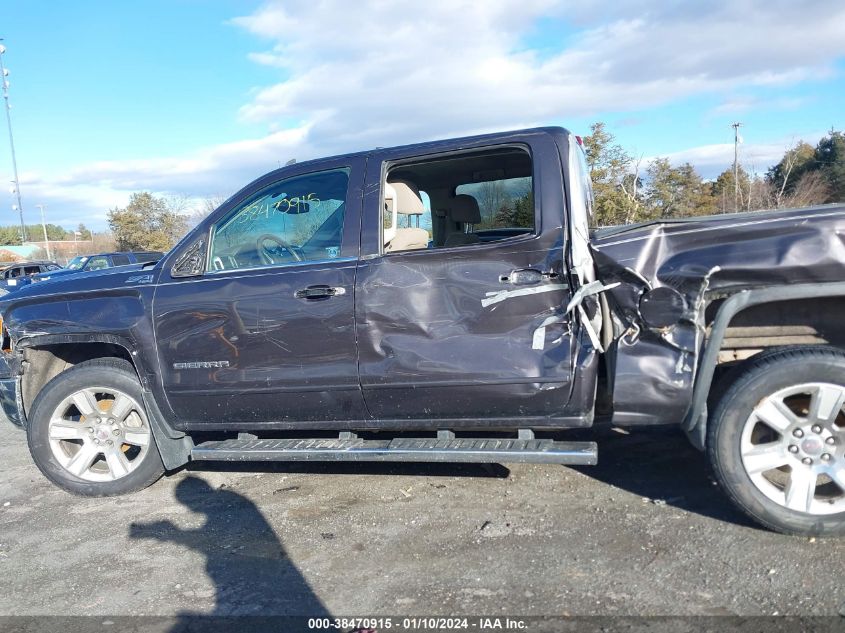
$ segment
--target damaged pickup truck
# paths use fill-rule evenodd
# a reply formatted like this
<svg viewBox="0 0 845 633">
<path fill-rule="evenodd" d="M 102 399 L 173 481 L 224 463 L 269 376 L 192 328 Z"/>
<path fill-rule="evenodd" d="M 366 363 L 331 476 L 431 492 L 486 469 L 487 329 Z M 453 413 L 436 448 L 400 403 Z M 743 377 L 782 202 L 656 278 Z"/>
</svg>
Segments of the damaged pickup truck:
<svg viewBox="0 0 845 633">
<path fill-rule="evenodd" d="M 290 165 L 257 179 L 220 206 L 160 261 L 35 284 L 0 302 L 3 336 L 0 393 L 6 416 L 26 430 L 32 458 L 47 478 L 72 493 L 96 496 L 134 492 L 190 460 L 338 460 L 596 463 L 596 443 L 567 438 L 566 431 L 608 420 L 617 425 L 679 425 L 697 448 L 707 451 L 718 483 L 741 509 L 770 529 L 799 534 L 845 534 L 845 243 L 844 205 L 590 229 L 592 192 L 579 138 L 560 128 L 542 128 L 369 151 Z"/>
</svg>

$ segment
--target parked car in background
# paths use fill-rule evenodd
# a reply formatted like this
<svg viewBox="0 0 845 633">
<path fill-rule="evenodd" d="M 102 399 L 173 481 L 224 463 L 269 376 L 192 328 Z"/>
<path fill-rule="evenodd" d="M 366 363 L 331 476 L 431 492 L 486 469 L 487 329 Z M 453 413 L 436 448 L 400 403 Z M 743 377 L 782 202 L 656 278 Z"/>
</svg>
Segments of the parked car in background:
<svg viewBox="0 0 845 633">
<path fill-rule="evenodd" d="M 33 276 L 32 281 L 43 281 L 75 273 L 93 271 L 133 264 L 155 262 L 163 257 L 163 253 L 152 251 L 144 251 L 142 252 L 116 252 L 82 256 L 78 256 L 72 259 L 65 268 L 43 272 Z"/>
<path fill-rule="evenodd" d="M 0 295 L 8 293 L 31 283 L 33 275 L 61 270 L 61 266 L 54 262 L 46 261 L 32 261 L 28 262 L 20 262 L 10 263 L 0 270 Z"/>
</svg>

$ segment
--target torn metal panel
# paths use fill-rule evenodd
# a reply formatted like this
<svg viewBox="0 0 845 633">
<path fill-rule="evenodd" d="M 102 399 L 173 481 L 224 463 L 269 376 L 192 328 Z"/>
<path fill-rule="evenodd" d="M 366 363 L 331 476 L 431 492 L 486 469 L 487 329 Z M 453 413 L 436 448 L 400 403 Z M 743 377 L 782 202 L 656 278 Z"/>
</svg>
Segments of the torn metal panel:
<svg viewBox="0 0 845 633">
<path fill-rule="evenodd" d="M 725 297 L 745 289 L 804 283 L 836 282 L 845 279 L 845 205 L 827 205 L 805 209 L 737 214 L 660 222 L 594 231 L 592 246 L 600 280 L 622 284 L 607 293 L 614 319 L 616 345 L 613 351 L 614 370 L 614 406 L 620 421 L 667 422 L 680 421 L 688 407 L 699 355 L 706 334 L 705 309 L 714 297 Z M 660 321 L 660 300 L 665 301 L 663 312 L 672 311 L 674 323 Z M 660 396 L 674 399 L 675 406 L 664 407 L 650 399 Z M 662 297 L 648 291 L 665 288 L 677 291 L 677 298 L 666 292 Z M 636 395 L 650 393 L 646 401 Z"/>
</svg>

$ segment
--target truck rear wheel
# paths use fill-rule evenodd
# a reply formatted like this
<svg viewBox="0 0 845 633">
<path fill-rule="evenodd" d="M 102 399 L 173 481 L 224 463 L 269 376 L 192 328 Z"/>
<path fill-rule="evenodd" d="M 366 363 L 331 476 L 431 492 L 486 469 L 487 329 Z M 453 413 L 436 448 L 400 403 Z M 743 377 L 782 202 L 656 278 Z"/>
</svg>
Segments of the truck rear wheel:
<svg viewBox="0 0 845 633">
<path fill-rule="evenodd" d="M 735 380 L 719 401 L 708 423 L 707 451 L 717 480 L 735 504 L 755 520 L 771 529 L 789 534 L 834 536 L 845 534 L 845 353 L 837 348 L 815 347 L 783 349 L 752 358 L 734 375 Z"/>
<path fill-rule="evenodd" d="M 82 363 L 58 375 L 43 388 L 32 406 L 27 433 L 30 451 L 37 466 L 45 476 L 58 486 L 72 493 L 87 496 L 110 496 L 136 491 L 149 486 L 163 474 L 164 469 L 143 404 L 141 385 L 131 365 L 122 359 L 98 359 Z"/>
</svg>

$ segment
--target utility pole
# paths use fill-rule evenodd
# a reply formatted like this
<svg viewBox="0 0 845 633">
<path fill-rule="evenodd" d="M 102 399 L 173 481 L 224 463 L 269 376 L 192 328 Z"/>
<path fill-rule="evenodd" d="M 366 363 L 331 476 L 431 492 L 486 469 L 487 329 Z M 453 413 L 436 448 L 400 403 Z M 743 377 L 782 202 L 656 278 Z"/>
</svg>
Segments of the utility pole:
<svg viewBox="0 0 845 633">
<path fill-rule="evenodd" d="M 739 129 L 743 124 L 740 122 L 736 122 L 731 125 L 734 130 L 734 190 L 735 212 L 739 210 L 739 180 L 738 145 L 740 141 L 739 133 Z"/>
<path fill-rule="evenodd" d="M 2 82 L 2 88 L 5 105 L 9 139 L 10 144 L 14 178 L 14 192 L 17 198 L 17 210 L 19 211 L 22 243 L 26 242 L 26 230 L 23 218 L 23 211 L 20 193 L 20 189 L 13 136 L 10 110 L 11 106 L 9 100 L 8 90 L 9 84 L 7 78 L 9 74 L 3 63 L 3 55 L 6 51 L 5 45 L 0 44 L 0 82 Z M 0 38 L 0 43 L 4 39 Z"/>
<path fill-rule="evenodd" d="M 50 249 L 49 241 L 45 223 L 44 208 L 45 205 L 39 205 L 41 204 L 35 206 L 40 209 L 42 229 L 43 229 L 43 235 L 45 243 L 45 248 L 48 260 L 52 260 Z"/>
</svg>

